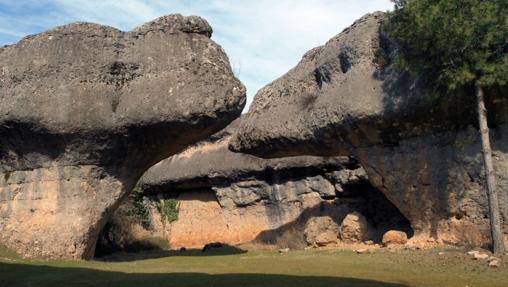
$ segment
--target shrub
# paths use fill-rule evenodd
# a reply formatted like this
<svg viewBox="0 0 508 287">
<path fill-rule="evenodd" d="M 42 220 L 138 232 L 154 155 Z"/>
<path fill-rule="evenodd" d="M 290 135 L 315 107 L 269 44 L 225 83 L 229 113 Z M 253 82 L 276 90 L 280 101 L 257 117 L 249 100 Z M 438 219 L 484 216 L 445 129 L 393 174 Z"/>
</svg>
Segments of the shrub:
<svg viewBox="0 0 508 287">
<path fill-rule="evenodd" d="M 143 200 L 143 195 L 139 194 L 136 194 L 133 201 L 133 207 L 131 216 L 135 217 L 144 228 L 149 228 L 151 223 L 150 216 L 150 211 L 149 209 L 145 204 Z"/>
<path fill-rule="evenodd" d="M 172 199 L 165 199 L 160 202 L 158 206 L 158 209 L 161 215 L 161 220 L 162 218 L 163 223 L 166 222 L 170 223 L 177 220 L 178 219 L 179 207 L 179 203 L 176 199 L 170 198 Z"/>
<path fill-rule="evenodd" d="M 124 217 L 129 218 L 134 222 L 141 224 L 145 228 L 149 228 L 151 223 L 150 216 L 150 212 L 149 208 L 144 201 L 144 190 L 138 182 L 130 194 L 128 199 L 117 211 L 118 214 Z"/>
</svg>

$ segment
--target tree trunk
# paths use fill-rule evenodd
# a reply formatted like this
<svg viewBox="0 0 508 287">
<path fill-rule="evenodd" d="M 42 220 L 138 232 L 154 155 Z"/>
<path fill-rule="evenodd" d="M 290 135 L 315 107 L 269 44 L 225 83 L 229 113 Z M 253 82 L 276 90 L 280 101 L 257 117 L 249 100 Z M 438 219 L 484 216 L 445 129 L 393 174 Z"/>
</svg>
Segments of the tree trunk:
<svg viewBox="0 0 508 287">
<path fill-rule="evenodd" d="M 483 88 L 477 84 L 476 87 L 476 92 L 478 108 L 478 113 L 483 155 L 486 179 L 487 183 L 487 190 L 489 209 L 489 214 L 491 231 L 492 247 L 493 253 L 498 254 L 503 253 L 505 249 L 503 234 L 501 223 L 498 196 L 496 189 L 496 181 L 493 167 L 492 156 L 492 151 L 489 136 L 489 130 L 487 122 L 487 112 L 485 106 Z"/>
</svg>

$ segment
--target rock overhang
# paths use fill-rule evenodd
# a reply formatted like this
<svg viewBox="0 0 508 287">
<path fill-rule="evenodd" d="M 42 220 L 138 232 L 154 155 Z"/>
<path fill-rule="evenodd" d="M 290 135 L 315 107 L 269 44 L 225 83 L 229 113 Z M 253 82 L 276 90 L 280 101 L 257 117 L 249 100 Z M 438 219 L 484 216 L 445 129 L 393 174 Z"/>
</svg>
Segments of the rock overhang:
<svg viewBox="0 0 508 287">
<path fill-rule="evenodd" d="M 320 173 L 324 170 L 331 169 L 355 168 L 355 161 L 346 157 L 327 157 L 301 156 L 276 159 L 266 159 L 251 155 L 231 152 L 228 147 L 231 138 L 241 124 L 243 117 L 236 120 L 225 129 L 215 134 L 208 139 L 189 147 L 185 150 L 154 165 L 146 172 L 140 180 L 141 187 L 148 193 L 162 190 L 206 188 L 249 179 L 268 179 L 274 174 L 281 176 L 288 172 L 295 176 L 299 171 L 304 174 Z"/>
<path fill-rule="evenodd" d="M 355 148 L 366 148 L 373 145 L 396 146 L 402 140 L 430 134 L 458 130 L 476 123 L 476 104 L 468 89 L 436 99 L 422 77 L 398 70 L 392 64 L 396 56 L 396 45 L 383 30 L 383 22 L 386 16 L 384 12 L 375 12 L 364 16 L 323 45 L 307 52 L 296 66 L 281 77 L 258 91 L 240 129 L 234 136 L 229 146 L 232 151 L 248 153 L 267 158 L 304 155 L 332 156 L 353 154 Z M 493 88 L 488 106 L 494 112 L 490 124 L 497 125 L 506 122 L 506 101 L 502 96 L 504 88 Z"/>
</svg>

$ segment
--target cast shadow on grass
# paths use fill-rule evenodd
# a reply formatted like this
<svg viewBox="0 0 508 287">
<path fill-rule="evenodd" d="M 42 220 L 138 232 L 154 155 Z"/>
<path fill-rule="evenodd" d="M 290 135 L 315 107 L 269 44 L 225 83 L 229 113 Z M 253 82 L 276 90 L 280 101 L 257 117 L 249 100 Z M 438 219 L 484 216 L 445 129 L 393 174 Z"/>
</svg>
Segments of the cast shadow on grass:
<svg viewBox="0 0 508 287">
<path fill-rule="evenodd" d="M 173 286 L 182 287 L 191 286 L 195 287 L 204 286 L 218 286 L 222 287 L 235 286 L 245 286 L 254 287 L 258 286 L 297 287 L 309 286 L 316 287 L 322 286 L 367 287 L 408 287 L 407 285 L 352 278 L 316 276 L 301 276 L 266 274 L 216 274 L 194 273 L 129 273 L 105 271 L 83 268 L 77 268 L 41 266 L 13 263 L 0 263 L 0 287 L 36 286 L 41 287 L 49 286 L 53 287 L 64 286 L 106 286 L 111 287 L 120 286 L 124 287 L 135 286 L 149 287 L 154 286 Z"/>
<path fill-rule="evenodd" d="M 161 250 L 157 249 L 151 250 L 144 250 L 136 252 L 128 253 L 130 252 L 116 252 L 109 255 L 106 255 L 94 258 L 94 260 L 98 261 L 115 262 L 129 262 L 138 260 L 151 259 L 176 256 L 215 256 L 234 255 L 247 253 L 247 251 L 233 246 L 226 245 L 225 247 L 211 249 L 204 252 L 200 249 L 188 249 L 183 251 L 177 250 Z"/>
</svg>

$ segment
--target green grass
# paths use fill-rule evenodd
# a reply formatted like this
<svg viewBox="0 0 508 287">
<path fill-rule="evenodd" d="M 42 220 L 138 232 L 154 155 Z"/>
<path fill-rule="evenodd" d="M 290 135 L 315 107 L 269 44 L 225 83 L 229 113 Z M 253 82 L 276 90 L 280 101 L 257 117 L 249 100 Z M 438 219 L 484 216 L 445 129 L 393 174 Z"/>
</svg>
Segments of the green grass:
<svg viewBox="0 0 508 287">
<path fill-rule="evenodd" d="M 506 286 L 508 279 L 508 269 L 505 265 L 496 269 L 488 268 L 485 262 L 472 261 L 464 252 L 448 251 L 443 255 L 437 255 L 437 251 L 402 251 L 395 253 L 382 251 L 372 254 L 356 254 L 350 251 L 318 251 L 314 250 L 298 251 L 282 254 L 267 251 L 245 252 L 225 249 L 203 253 L 197 250 L 182 252 L 154 252 L 105 258 L 112 261 L 32 261 L 19 259 L 5 250 L 0 250 L 0 286 L 150 286 L 289 286 L 293 287 L 306 286 L 318 287 L 349 286 L 370 286 L 393 287 L 416 286 L 445 286 L 450 287 Z"/>
</svg>

